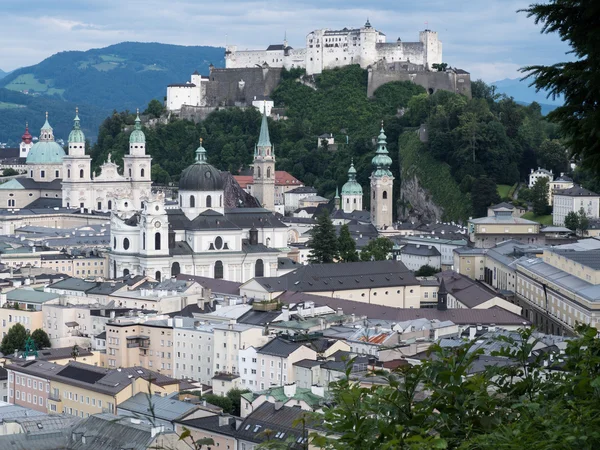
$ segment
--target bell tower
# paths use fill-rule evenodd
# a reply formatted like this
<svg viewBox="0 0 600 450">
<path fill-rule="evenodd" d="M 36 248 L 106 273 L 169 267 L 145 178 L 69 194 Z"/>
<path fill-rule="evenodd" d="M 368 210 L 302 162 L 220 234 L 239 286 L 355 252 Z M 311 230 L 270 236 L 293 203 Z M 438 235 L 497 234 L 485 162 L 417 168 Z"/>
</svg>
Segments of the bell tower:
<svg viewBox="0 0 600 450">
<path fill-rule="evenodd" d="M 124 163 L 124 176 L 131 182 L 132 200 L 137 209 L 141 209 L 143 206 L 142 202 L 151 194 L 151 164 L 152 160 L 151 156 L 145 153 L 146 145 L 145 134 L 143 132 L 138 108 L 136 116 L 134 128 L 130 136 L 129 153 L 123 157 Z"/>
<path fill-rule="evenodd" d="M 376 228 L 383 229 L 392 225 L 393 199 L 393 184 L 394 178 L 390 169 L 392 162 L 387 149 L 387 143 L 382 122 L 382 126 L 378 138 L 378 146 L 376 154 L 372 160 L 373 170 L 370 178 L 371 200 L 371 221 Z"/>
<path fill-rule="evenodd" d="M 91 183 L 91 157 L 85 154 L 85 137 L 80 125 L 80 120 L 77 107 L 73 128 L 68 137 L 68 153 L 63 159 L 62 201 L 63 207 L 82 207 L 90 209 L 102 209 L 101 205 L 96 205 L 92 204 Z"/>
<path fill-rule="evenodd" d="M 271 211 L 275 211 L 274 201 L 275 197 L 275 160 L 273 147 L 270 141 L 267 118 L 265 109 L 263 113 L 259 139 L 258 143 L 255 148 L 254 159 L 252 194 L 258 199 L 262 207 Z"/>
</svg>

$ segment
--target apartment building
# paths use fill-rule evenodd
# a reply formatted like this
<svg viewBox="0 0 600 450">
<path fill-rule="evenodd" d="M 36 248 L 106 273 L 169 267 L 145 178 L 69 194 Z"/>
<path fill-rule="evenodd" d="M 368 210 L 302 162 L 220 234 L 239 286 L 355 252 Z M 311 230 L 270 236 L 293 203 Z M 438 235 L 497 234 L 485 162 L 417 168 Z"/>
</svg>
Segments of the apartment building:
<svg viewBox="0 0 600 450">
<path fill-rule="evenodd" d="M 117 405 L 140 392 L 144 393 L 149 391 L 156 395 L 165 396 L 179 390 L 179 382 L 162 374 L 138 367 L 109 370 L 78 362 L 71 362 L 65 366 L 50 362 L 33 360 L 20 364 L 13 364 L 7 367 L 9 383 L 9 402 L 44 412 L 62 413 L 80 417 L 87 417 L 91 415 L 105 412 L 117 414 Z"/>
<path fill-rule="evenodd" d="M 298 361 L 305 359 L 317 360 L 317 352 L 307 346 L 303 343 L 288 341 L 278 337 L 257 350 L 257 375 L 256 380 L 261 390 L 274 386 L 279 386 L 293 381 L 294 371 L 293 364 Z"/>
<path fill-rule="evenodd" d="M 9 329 L 17 323 L 21 324 L 28 330 L 32 332 L 39 328 L 43 328 L 43 316 L 42 307 L 49 302 L 53 302 L 58 301 L 58 295 L 24 288 L 22 289 L 15 289 L 4 294 L 0 294 L 0 331 L 3 337 L 7 334 Z"/>
<path fill-rule="evenodd" d="M 58 254 L 45 254 L 41 255 L 40 266 L 68 276 L 81 278 L 92 277 L 97 277 L 108 278 L 108 273 L 107 256 L 77 256 L 62 253 Z"/>
<path fill-rule="evenodd" d="M 558 190 L 554 192 L 554 200 L 552 216 L 554 225 L 560 226 L 564 226 L 566 216 L 571 212 L 578 213 L 582 208 L 586 216 L 590 219 L 598 219 L 600 212 L 600 195 L 576 185 L 568 189 Z"/>
<path fill-rule="evenodd" d="M 239 374 L 240 364 L 240 350 L 244 350 L 249 347 L 261 347 L 269 341 L 273 337 L 269 336 L 265 336 L 263 327 L 259 327 L 245 324 L 241 324 L 231 321 L 227 324 L 218 324 L 213 327 L 214 331 L 214 348 L 213 373 L 220 373 Z"/>
<path fill-rule="evenodd" d="M 174 318 L 173 338 L 174 346 L 173 350 L 174 362 L 173 360 L 174 369 L 173 374 L 174 378 L 194 380 L 204 384 L 210 385 L 214 374 L 213 369 L 214 347 L 214 332 L 213 328 L 214 324 L 209 322 L 196 320 L 192 318 Z"/>
<path fill-rule="evenodd" d="M 522 243 L 527 244 L 544 244 L 544 237 L 540 232 L 540 224 L 536 222 L 513 216 L 512 210 L 505 208 L 501 208 L 494 211 L 494 216 L 472 219 L 468 220 L 469 238 L 476 248 L 490 248 L 501 242 L 511 239 L 517 240 Z"/>
</svg>

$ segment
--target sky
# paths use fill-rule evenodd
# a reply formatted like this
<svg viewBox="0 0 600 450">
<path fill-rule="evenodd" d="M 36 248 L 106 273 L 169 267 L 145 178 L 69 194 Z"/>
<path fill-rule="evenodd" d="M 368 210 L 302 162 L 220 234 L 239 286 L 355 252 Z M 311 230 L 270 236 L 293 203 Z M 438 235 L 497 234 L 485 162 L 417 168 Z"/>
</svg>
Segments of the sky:
<svg viewBox="0 0 600 450">
<path fill-rule="evenodd" d="M 518 69 L 524 65 L 547 64 L 569 59 L 565 54 L 570 49 L 555 35 L 541 35 L 539 26 L 517 10 L 527 7 L 534 0 L 419 0 L 415 1 L 397 0 L 310 0 L 253 1 L 233 0 L 212 1 L 196 0 L 0 0 L 0 69 L 7 71 L 37 63 L 57 52 L 68 50 L 89 50 L 125 41 L 156 42 L 184 45 L 224 46 L 228 43 L 237 45 L 239 49 L 262 49 L 273 43 L 281 43 L 285 34 L 291 47 L 305 47 L 305 35 L 314 29 L 362 26 L 368 17 L 373 27 L 386 34 L 388 41 L 394 41 L 399 37 L 406 42 L 418 41 L 418 32 L 426 28 L 437 31 L 443 46 L 443 61 L 450 65 L 470 71 L 474 80 L 480 78 L 487 82 L 520 77 Z"/>
</svg>

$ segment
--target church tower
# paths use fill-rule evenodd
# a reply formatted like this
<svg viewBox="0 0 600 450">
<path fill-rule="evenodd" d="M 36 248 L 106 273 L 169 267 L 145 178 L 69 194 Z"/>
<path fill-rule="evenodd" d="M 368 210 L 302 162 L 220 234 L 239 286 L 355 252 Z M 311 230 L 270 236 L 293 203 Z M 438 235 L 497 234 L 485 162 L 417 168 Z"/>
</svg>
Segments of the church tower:
<svg viewBox="0 0 600 450">
<path fill-rule="evenodd" d="M 130 136 L 129 154 L 124 156 L 124 176 L 131 182 L 132 197 L 131 199 L 137 209 L 143 208 L 142 201 L 150 195 L 151 191 L 151 156 L 145 154 L 145 135 L 142 130 L 141 122 L 138 109 L 134 129 Z"/>
<path fill-rule="evenodd" d="M 270 141 L 269 135 L 266 109 L 263 113 L 258 145 L 255 147 L 253 177 L 253 187 L 252 185 L 253 194 L 261 204 L 262 207 L 271 211 L 275 211 L 274 201 L 275 195 L 275 160 L 273 148 Z"/>
<path fill-rule="evenodd" d="M 80 125 L 80 121 L 77 108 L 73 128 L 68 137 L 68 153 L 63 159 L 62 201 L 63 207 L 82 207 L 92 209 L 96 209 L 91 197 L 91 160 L 90 156 L 85 154 L 85 137 Z M 98 209 L 102 209 L 99 205 Z"/>
<path fill-rule="evenodd" d="M 354 211 L 362 211 L 363 207 L 363 191 L 361 185 L 356 180 L 356 169 L 355 169 L 352 161 L 350 169 L 348 171 L 348 181 L 343 185 L 342 190 L 341 205 L 344 213 L 351 213 Z"/>
<path fill-rule="evenodd" d="M 33 138 L 29 131 L 28 127 L 28 123 L 26 123 L 26 128 L 24 133 L 22 136 L 22 141 L 20 144 L 20 151 L 19 156 L 22 158 L 26 158 L 33 144 L 32 145 L 32 140 Z"/>
<path fill-rule="evenodd" d="M 374 169 L 370 177 L 371 199 L 371 221 L 376 228 L 381 229 L 392 225 L 393 198 L 393 182 L 394 178 L 390 169 L 392 162 L 387 149 L 386 135 L 384 134 L 383 123 L 378 138 L 378 146 L 376 154 L 372 160 L 372 164 Z"/>
</svg>

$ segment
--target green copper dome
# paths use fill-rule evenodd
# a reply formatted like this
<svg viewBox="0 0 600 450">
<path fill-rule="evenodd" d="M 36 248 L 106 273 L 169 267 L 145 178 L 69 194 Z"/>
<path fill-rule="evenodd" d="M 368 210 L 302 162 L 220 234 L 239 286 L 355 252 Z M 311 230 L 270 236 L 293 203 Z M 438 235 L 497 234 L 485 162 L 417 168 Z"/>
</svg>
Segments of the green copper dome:
<svg viewBox="0 0 600 450">
<path fill-rule="evenodd" d="M 380 176 L 393 176 L 389 169 L 392 163 L 392 159 L 390 158 L 389 153 L 387 149 L 387 138 L 384 132 L 383 123 L 378 138 L 378 147 L 375 155 L 372 160 L 372 164 L 374 168 L 373 176 L 379 177 Z"/>
<path fill-rule="evenodd" d="M 74 125 L 72 130 L 69 135 L 68 140 L 69 143 L 85 143 L 85 137 L 83 132 L 80 128 L 80 120 L 78 116 L 78 109 L 76 109 L 76 115 L 74 119 Z"/>
<path fill-rule="evenodd" d="M 145 135 L 142 130 L 140 117 L 139 116 L 139 111 L 138 109 L 137 114 L 135 121 L 135 126 L 130 136 L 130 144 L 145 144 Z"/>
<path fill-rule="evenodd" d="M 342 196 L 347 195 L 363 195 L 363 191 L 361 186 L 356 180 L 356 170 L 352 162 L 349 170 L 348 171 L 348 182 L 345 183 L 342 188 Z"/>
<path fill-rule="evenodd" d="M 34 144 L 30 150 L 26 159 L 26 164 L 62 164 L 65 152 L 61 146 L 54 141 L 53 131 L 48 121 L 48 113 L 46 113 L 46 120 L 40 132 L 40 138 L 38 142 Z"/>
</svg>

